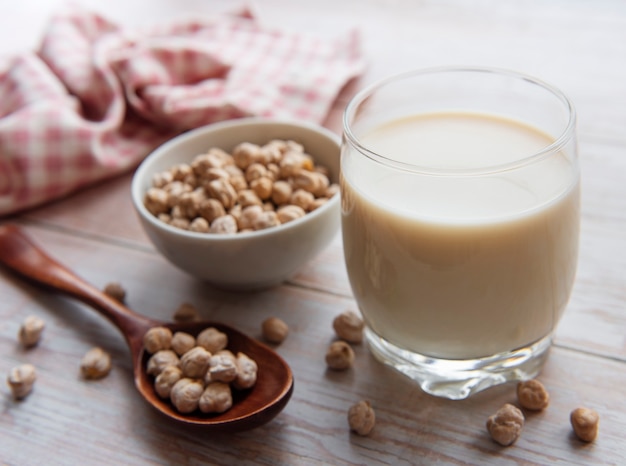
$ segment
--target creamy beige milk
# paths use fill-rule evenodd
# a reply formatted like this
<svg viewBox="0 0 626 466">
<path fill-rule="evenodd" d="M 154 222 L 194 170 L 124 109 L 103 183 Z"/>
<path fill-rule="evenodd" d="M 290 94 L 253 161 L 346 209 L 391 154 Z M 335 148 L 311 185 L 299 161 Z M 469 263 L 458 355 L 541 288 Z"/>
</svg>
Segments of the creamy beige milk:
<svg viewBox="0 0 626 466">
<path fill-rule="evenodd" d="M 346 264 L 354 295 L 369 326 L 377 335 L 402 348 L 428 356 L 450 359 L 472 359 L 517 349 L 541 339 L 553 331 L 568 301 L 576 270 L 579 227 L 579 176 L 577 166 L 563 153 L 556 153 L 518 169 L 501 171 L 496 174 L 471 177 L 419 175 L 409 172 L 393 171 L 345 145 L 342 163 L 342 225 Z M 379 127 L 359 138 L 363 145 L 378 154 L 387 155 L 397 161 L 442 169 L 475 169 L 482 166 L 508 163 L 538 152 L 553 142 L 542 132 L 514 121 L 479 114 L 443 113 L 414 116 Z"/>
</svg>

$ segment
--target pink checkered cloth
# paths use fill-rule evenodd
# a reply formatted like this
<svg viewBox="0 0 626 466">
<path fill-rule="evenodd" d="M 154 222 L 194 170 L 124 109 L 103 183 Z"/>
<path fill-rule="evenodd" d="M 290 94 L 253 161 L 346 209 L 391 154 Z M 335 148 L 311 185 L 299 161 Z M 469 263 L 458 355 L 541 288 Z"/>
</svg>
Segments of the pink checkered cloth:
<svg viewBox="0 0 626 466">
<path fill-rule="evenodd" d="M 249 12 L 176 22 L 143 30 L 126 30 L 97 14 L 79 9 L 51 18 L 39 50 L 35 53 L 12 57 L 0 72 L 0 217 L 67 195 L 93 182 L 119 174 L 136 166 L 153 148 L 182 131 L 221 120 L 249 116 L 264 116 L 322 122 L 342 86 L 349 80 L 362 72 L 364 66 L 356 33 L 330 40 L 263 27 Z"/>
</svg>

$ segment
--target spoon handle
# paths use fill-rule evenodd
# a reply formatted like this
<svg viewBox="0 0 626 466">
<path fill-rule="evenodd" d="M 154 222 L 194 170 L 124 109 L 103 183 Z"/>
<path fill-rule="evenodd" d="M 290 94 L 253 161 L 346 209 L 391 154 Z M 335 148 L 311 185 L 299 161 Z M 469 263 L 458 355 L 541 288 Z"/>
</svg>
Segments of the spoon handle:
<svg viewBox="0 0 626 466">
<path fill-rule="evenodd" d="M 118 327 L 131 345 L 135 346 L 148 328 L 157 322 L 135 313 L 117 301 L 84 280 L 49 256 L 41 249 L 18 227 L 14 225 L 0 225 L 0 262 L 23 277 L 37 284 L 61 293 L 71 296 L 92 307 Z"/>
</svg>

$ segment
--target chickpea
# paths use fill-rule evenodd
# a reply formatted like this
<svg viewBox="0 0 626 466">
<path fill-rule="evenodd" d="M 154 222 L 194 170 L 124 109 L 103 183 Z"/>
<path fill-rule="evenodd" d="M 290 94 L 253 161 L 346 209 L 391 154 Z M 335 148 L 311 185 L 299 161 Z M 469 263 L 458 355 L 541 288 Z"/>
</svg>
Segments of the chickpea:
<svg viewBox="0 0 626 466">
<path fill-rule="evenodd" d="M 272 195 L 271 199 L 276 205 L 280 205 L 287 204 L 289 201 L 293 192 L 292 186 L 286 181 L 282 180 L 279 180 L 274 182 L 272 190 Z"/>
<path fill-rule="evenodd" d="M 226 209 L 229 209 L 234 206 L 237 199 L 237 192 L 233 186 L 231 185 L 229 181 L 222 179 L 216 179 L 209 182 L 205 185 L 205 189 L 210 197 L 219 200 Z"/>
<path fill-rule="evenodd" d="M 340 193 L 340 187 L 338 184 L 334 183 L 329 185 L 324 194 L 324 195 L 320 197 L 331 198 L 336 194 Z"/>
<path fill-rule="evenodd" d="M 186 218 L 191 219 L 195 218 L 198 214 L 202 201 L 207 198 L 204 189 L 200 188 L 190 192 L 183 193 L 180 197 L 179 203 L 177 206 L 180 211 L 182 218 Z"/>
<path fill-rule="evenodd" d="M 210 230 L 211 233 L 222 234 L 231 234 L 236 233 L 238 229 L 237 222 L 234 216 L 229 214 L 217 218 L 211 223 Z"/>
<path fill-rule="evenodd" d="M 328 368 L 335 370 L 345 370 L 351 367 L 354 361 L 355 357 L 354 351 L 348 343 L 344 341 L 336 341 L 331 343 L 327 351 L 325 358 Z"/>
<path fill-rule="evenodd" d="M 201 346 L 195 346 L 184 354 L 182 356 L 180 360 L 180 365 L 184 376 L 190 378 L 204 378 L 205 375 L 209 367 L 211 357 L 211 353 Z"/>
<path fill-rule="evenodd" d="M 254 230 L 260 230 L 269 228 L 280 225 L 280 220 L 279 222 L 278 215 L 273 211 L 264 211 L 258 215 L 254 220 L 253 225 Z"/>
<path fill-rule="evenodd" d="M 37 377 L 36 371 L 34 366 L 30 364 L 22 364 L 22 365 L 12 368 L 7 377 L 7 382 L 15 399 L 22 399 L 26 397 L 31 393 Z"/>
<path fill-rule="evenodd" d="M 174 180 L 172 173 L 168 171 L 156 173 L 152 176 L 152 186 L 156 188 L 162 188 Z"/>
<path fill-rule="evenodd" d="M 302 171 L 312 169 L 312 162 L 300 151 L 291 150 L 285 153 L 279 163 L 281 177 L 286 178 L 292 177 L 298 175 Z"/>
<path fill-rule="evenodd" d="M 525 421 L 523 413 L 516 407 L 507 403 L 500 408 L 496 413 L 488 418 L 486 425 L 488 431 L 494 441 L 504 446 L 508 446 L 514 443 L 520 436 Z"/>
<path fill-rule="evenodd" d="M 228 338 L 226 334 L 213 327 L 209 327 L 198 334 L 196 338 L 196 344 L 204 348 L 208 351 L 212 353 L 216 353 L 226 348 L 228 344 Z"/>
<path fill-rule="evenodd" d="M 362 436 L 370 435 L 369 434 L 375 426 L 375 413 L 369 401 L 363 400 L 349 407 L 348 416 L 348 422 L 351 430 Z"/>
<path fill-rule="evenodd" d="M 259 206 L 263 204 L 261 200 L 254 191 L 249 189 L 246 189 L 238 192 L 238 202 L 240 206 L 244 209 L 247 207 L 256 205 Z"/>
<path fill-rule="evenodd" d="M 324 195 L 329 185 L 329 181 L 326 176 L 318 172 L 302 170 L 296 174 L 293 179 L 293 184 L 295 189 L 302 189 L 316 196 L 320 196 Z"/>
<path fill-rule="evenodd" d="M 259 163 L 253 163 L 247 167 L 245 171 L 245 178 L 248 183 L 250 183 L 255 180 L 268 175 L 268 170 L 263 164 Z"/>
<path fill-rule="evenodd" d="M 204 386 L 202 382 L 195 379 L 187 378 L 181 378 L 172 386 L 170 394 L 170 399 L 172 403 L 179 412 L 184 414 L 194 412 L 198 407 L 200 398 L 204 390 Z"/>
<path fill-rule="evenodd" d="M 28 316 L 23 322 L 18 333 L 18 339 L 23 346 L 28 348 L 36 346 L 39 342 L 41 338 L 41 335 L 45 327 L 45 321 L 37 316 Z"/>
<path fill-rule="evenodd" d="M 174 218 L 170 221 L 170 225 L 176 228 L 178 228 L 182 230 L 188 230 L 190 225 L 190 221 L 188 219 L 184 218 Z"/>
<path fill-rule="evenodd" d="M 243 175 L 240 175 L 236 176 L 232 176 L 229 180 L 230 184 L 232 185 L 236 192 L 238 192 L 249 189 L 249 186 Z"/>
<path fill-rule="evenodd" d="M 279 220 L 281 224 L 306 216 L 306 212 L 301 207 L 294 205 L 286 205 L 279 208 L 276 213 Z"/>
<path fill-rule="evenodd" d="M 205 413 L 221 413 L 226 411 L 232 407 L 233 400 L 232 399 L 232 394 L 230 386 L 226 383 L 218 382 L 212 382 L 207 385 L 199 400 L 199 410 Z"/>
<path fill-rule="evenodd" d="M 209 368 L 205 381 L 207 382 L 221 382 L 228 383 L 233 381 L 237 376 L 237 365 L 235 356 L 231 351 L 223 350 L 211 356 Z"/>
<path fill-rule="evenodd" d="M 272 343 L 279 344 L 283 342 L 287 336 L 289 331 L 288 325 L 282 320 L 276 317 L 272 317 L 265 319 L 262 323 L 262 334 L 264 339 Z"/>
<path fill-rule="evenodd" d="M 171 167 L 170 171 L 175 181 L 182 181 L 194 172 L 190 164 L 182 163 Z"/>
<path fill-rule="evenodd" d="M 251 205 L 244 208 L 239 219 L 238 224 L 240 230 L 249 229 L 254 229 L 253 226 L 256 221 L 260 215 L 264 212 L 263 208 L 259 205 Z"/>
<path fill-rule="evenodd" d="M 147 210 L 154 215 L 159 215 L 159 214 L 168 212 L 170 206 L 169 203 L 169 197 L 168 193 L 164 190 L 160 188 L 151 187 L 147 191 L 144 197 L 144 204 Z"/>
<path fill-rule="evenodd" d="M 224 170 L 228 173 L 231 178 L 231 179 L 235 177 L 244 177 L 245 182 L 244 171 L 242 170 L 234 164 L 231 165 L 228 165 L 224 166 Z"/>
<path fill-rule="evenodd" d="M 235 163 L 240 169 L 245 170 L 249 166 L 259 160 L 260 156 L 260 148 L 258 145 L 246 142 L 238 144 L 233 150 L 232 153 Z"/>
<path fill-rule="evenodd" d="M 325 204 L 328 200 L 328 199 L 324 197 L 314 199 L 308 206 L 308 211 L 311 212 L 319 208 Z"/>
<path fill-rule="evenodd" d="M 223 206 L 221 202 L 216 199 L 209 198 L 202 200 L 198 208 L 198 214 L 210 223 L 212 222 L 217 218 L 226 215 L 226 211 Z"/>
<path fill-rule="evenodd" d="M 195 337 L 185 332 L 179 331 L 173 334 L 171 342 L 171 348 L 177 355 L 181 356 L 188 352 L 196 345 Z"/>
<path fill-rule="evenodd" d="M 579 407 L 571 412 L 570 417 L 570 421 L 573 429 L 577 437 L 584 442 L 592 442 L 597 436 L 599 428 L 599 415 L 595 410 L 583 407 Z"/>
<path fill-rule="evenodd" d="M 252 387 L 256 383 L 258 366 L 257 366 L 256 362 L 245 354 L 240 352 L 237 355 L 236 361 L 237 365 L 237 378 L 232 382 L 234 387 L 238 389 L 247 389 Z"/>
<path fill-rule="evenodd" d="M 280 167 L 275 163 L 268 163 L 267 167 L 267 176 L 273 181 L 277 181 L 280 177 Z"/>
<path fill-rule="evenodd" d="M 119 302 L 124 304 L 126 297 L 126 291 L 122 285 L 116 282 L 106 284 L 104 290 L 103 290 L 105 294 Z"/>
<path fill-rule="evenodd" d="M 174 181 L 164 186 L 163 190 L 167 193 L 167 204 L 170 208 L 175 206 L 179 204 L 181 195 L 192 190 L 192 187 L 187 184 L 180 181 Z"/>
<path fill-rule="evenodd" d="M 112 367 L 111 359 L 110 355 L 101 348 L 95 347 L 88 351 L 83 357 L 81 361 L 80 367 L 82 375 L 87 379 L 99 379 L 108 375 Z"/>
<path fill-rule="evenodd" d="M 173 366 L 180 367 L 180 360 L 178 356 L 174 351 L 170 350 L 160 350 L 153 354 L 148 361 L 147 366 L 147 373 L 151 375 L 158 376 L 165 368 L 169 366 Z"/>
<path fill-rule="evenodd" d="M 231 177 L 228 171 L 222 168 L 213 167 L 206 170 L 202 178 L 205 180 L 211 181 L 217 179 L 223 179 L 227 180 Z"/>
<path fill-rule="evenodd" d="M 519 382 L 517 386 L 517 396 L 519 404 L 524 408 L 529 410 L 538 411 L 545 409 L 548 405 L 550 400 L 549 394 L 542 383 L 539 381 L 535 379 L 531 380 Z"/>
<path fill-rule="evenodd" d="M 170 397 L 172 387 L 183 377 L 182 371 L 179 367 L 173 366 L 168 366 L 156 377 L 155 382 L 155 390 L 158 395 L 162 398 L 166 399 Z"/>
<path fill-rule="evenodd" d="M 153 354 L 161 350 L 166 350 L 171 348 L 172 332 L 169 328 L 158 326 L 150 329 L 144 334 L 143 343 L 145 350 L 152 354 Z"/>
<path fill-rule="evenodd" d="M 363 321 L 357 313 L 351 311 L 347 311 L 334 318 L 333 322 L 333 328 L 338 337 L 350 343 L 360 343 L 363 338 L 363 333 L 364 325 Z"/>
<path fill-rule="evenodd" d="M 197 309 L 193 304 L 189 303 L 182 303 L 176 310 L 172 318 L 177 322 L 190 322 L 197 321 L 201 318 Z"/>
<path fill-rule="evenodd" d="M 300 189 L 296 189 L 290 198 L 289 203 L 300 207 L 306 211 L 308 210 L 310 205 L 315 199 L 314 195 L 307 191 Z"/>
<path fill-rule="evenodd" d="M 200 233 L 209 233 L 210 229 L 209 222 L 205 218 L 201 217 L 197 217 L 189 223 L 189 231 Z"/>
<path fill-rule="evenodd" d="M 273 184 L 272 180 L 266 176 L 254 180 L 250 183 L 250 187 L 257 195 L 261 200 L 266 200 L 270 198 L 272 194 Z"/>
</svg>

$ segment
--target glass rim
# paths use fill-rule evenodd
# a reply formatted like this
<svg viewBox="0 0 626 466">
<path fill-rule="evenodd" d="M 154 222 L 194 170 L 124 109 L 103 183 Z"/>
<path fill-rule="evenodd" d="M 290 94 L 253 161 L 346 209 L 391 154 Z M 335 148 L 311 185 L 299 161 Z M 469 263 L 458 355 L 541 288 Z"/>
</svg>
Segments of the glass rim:
<svg viewBox="0 0 626 466">
<path fill-rule="evenodd" d="M 365 87 L 351 98 L 344 111 L 342 120 L 343 130 L 343 136 L 361 153 L 375 162 L 401 170 L 420 174 L 446 176 L 481 175 L 486 175 L 515 169 L 535 163 L 560 151 L 572 138 L 576 124 L 576 112 L 573 103 L 560 89 L 542 80 L 526 74 L 502 68 L 489 67 L 453 66 L 442 66 L 410 70 L 381 79 Z M 475 168 L 437 168 L 397 161 L 373 151 L 364 146 L 353 132 L 349 119 L 355 114 L 358 107 L 375 91 L 393 82 L 416 76 L 432 74 L 455 73 L 480 73 L 505 76 L 529 83 L 540 87 L 549 92 L 563 104 L 568 113 L 568 121 L 560 135 L 550 144 L 539 151 L 514 161 L 498 164 Z"/>
</svg>

